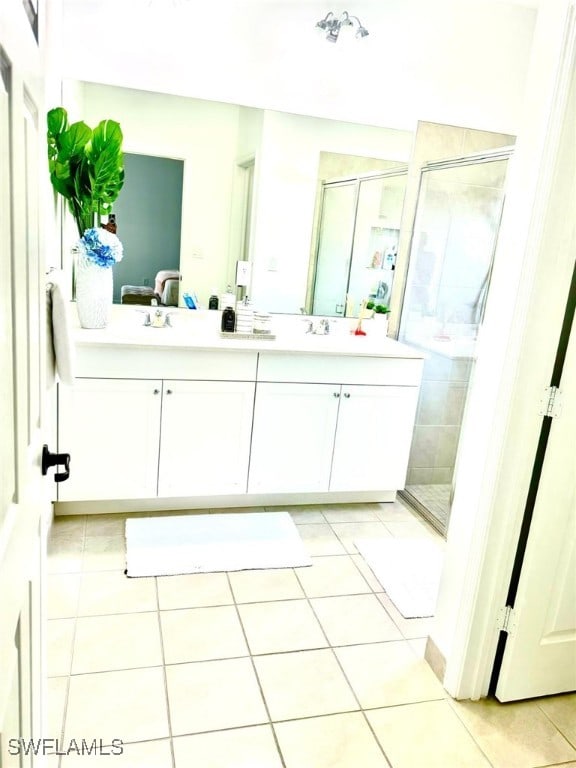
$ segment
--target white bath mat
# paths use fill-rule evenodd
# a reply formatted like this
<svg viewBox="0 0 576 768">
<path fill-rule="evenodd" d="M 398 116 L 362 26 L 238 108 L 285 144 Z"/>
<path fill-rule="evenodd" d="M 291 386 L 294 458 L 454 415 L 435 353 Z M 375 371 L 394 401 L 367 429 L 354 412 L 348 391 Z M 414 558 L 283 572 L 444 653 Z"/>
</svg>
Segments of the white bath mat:
<svg viewBox="0 0 576 768">
<path fill-rule="evenodd" d="M 359 551 L 384 589 L 390 599 L 405 618 L 428 617 L 434 615 L 443 561 L 442 549 L 432 541 L 425 539 L 391 538 L 387 539 L 358 540 L 354 542 Z"/>
<path fill-rule="evenodd" d="M 197 514 L 126 519 L 126 549 L 127 575 L 131 577 L 170 575 L 255 569 L 300 567 L 313 564 L 288 512 L 257 512 L 251 513 Z"/>
</svg>

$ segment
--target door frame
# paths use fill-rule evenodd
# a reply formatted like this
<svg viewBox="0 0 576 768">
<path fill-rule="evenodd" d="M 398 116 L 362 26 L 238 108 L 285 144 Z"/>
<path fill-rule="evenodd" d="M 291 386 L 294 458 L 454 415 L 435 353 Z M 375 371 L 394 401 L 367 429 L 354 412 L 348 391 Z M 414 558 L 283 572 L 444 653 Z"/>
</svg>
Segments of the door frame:
<svg viewBox="0 0 576 768">
<path fill-rule="evenodd" d="M 485 320 L 478 342 L 478 357 L 470 399 L 468 423 L 462 440 L 451 521 L 436 614 L 425 656 L 442 677 L 446 691 L 456 699 L 476 699 L 487 695 L 499 634 L 499 612 L 506 602 L 541 423 L 539 401 L 550 381 L 574 262 L 568 249 L 555 251 L 551 270 L 551 254 L 544 239 L 545 220 L 552 212 L 550 196 L 559 157 L 561 134 L 567 120 L 568 97 L 576 61 L 576 9 L 574 0 L 550 0 L 537 13 L 523 115 L 515 152 L 511 160 L 506 199 Z"/>
</svg>

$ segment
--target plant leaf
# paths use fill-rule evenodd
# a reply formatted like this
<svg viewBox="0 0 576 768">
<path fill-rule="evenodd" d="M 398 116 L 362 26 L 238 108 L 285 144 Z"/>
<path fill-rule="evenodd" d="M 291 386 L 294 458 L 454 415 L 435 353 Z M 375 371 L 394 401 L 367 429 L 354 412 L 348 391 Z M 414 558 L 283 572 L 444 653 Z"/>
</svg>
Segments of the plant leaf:
<svg viewBox="0 0 576 768">
<path fill-rule="evenodd" d="M 59 107 L 50 111 L 47 116 L 48 161 L 51 180 L 54 190 L 68 200 L 70 210 L 77 224 L 80 235 L 93 224 L 95 216 L 109 211 L 123 185 L 124 177 L 122 147 L 123 135 L 119 124 L 113 120 L 102 120 L 93 132 L 83 121 L 68 125 L 68 118 L 65 108 Z"/>
<path fill-rule="evenodd" d="M 56 137 L 60 135 L 68 129 L 68 118 L 67 111 L 62 107 L 58 107 L 51 110 L 47 113 L 47 129 L 50 136 Z"/>
<path fill-rule="evenodd" d="M 60 137 L 60 146 L 59 161 L 64 162 L 72 158 L 81 156 L 84 154 L 86 146 L 90 141 L 92 137 L 92 131 L 84 122 L 78 122 L 71 125 Z"/>
<path fill-rule="evenodd" d="M 103 120 L 98 125 L 93 132 L 91 152 L 98 156 L 105 150 L 109 150 L 113 152 L 117 155 L 122 145 L 123 135 L 119 123 L 112 120 Z"/>
<path fill-rule="evenodd" d="M 68 119 L 66 110 L 61 107 L 49 111 L 47 115 L 47 145 L 48 153 L 49 171 L 52 172 L 54 163 L 56 160 L 60 147 L 60 136 L 68 127 Z"/>
</svg>

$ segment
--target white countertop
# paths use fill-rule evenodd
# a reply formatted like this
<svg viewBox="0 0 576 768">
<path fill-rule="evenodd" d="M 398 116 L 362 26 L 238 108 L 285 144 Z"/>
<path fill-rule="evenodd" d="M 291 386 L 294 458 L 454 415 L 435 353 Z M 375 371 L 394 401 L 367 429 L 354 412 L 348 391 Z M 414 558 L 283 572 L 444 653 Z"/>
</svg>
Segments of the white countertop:
<svg viewBox="0 0 576 768">
<path fill-rule="evenodd" d="M 245 351 L 356 356 L 421 359 L 426 356 L 425 352 L 386 337 L 372 328 L 369 320 L 362 322 L 367 336 L 355 336 L 349 332 L 351 320 L 333 321 L 331 334 L 325 335 L 307 334 L 301 318 L 297 316 L 273 316 L 272 330 L 276 339 L 237 339 L 221 338 L 218 325 L 220 312 L 193 312 L 181 309 L 171 310 L 172 327 L 157 328 L 142 326 L 143 316 L 132 308 L 114 307 L 112 321 L 106 329 L 82 329 L 76 324 L 73 329 L 74 342 L 78 347 L 95 346 L 170 348 L 184 349 Z M 76 312 L 72 310 L 72 319 L 76 319 Z"/>
</svg>

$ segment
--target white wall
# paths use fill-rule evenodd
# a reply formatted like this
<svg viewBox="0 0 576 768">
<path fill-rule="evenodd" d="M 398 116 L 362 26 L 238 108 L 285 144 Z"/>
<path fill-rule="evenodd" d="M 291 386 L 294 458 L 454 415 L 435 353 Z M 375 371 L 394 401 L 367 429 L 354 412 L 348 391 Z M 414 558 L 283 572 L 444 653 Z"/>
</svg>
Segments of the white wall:
<svg viewBox="0 0 576 768">
<path fill-rule="evenodd" d="M 491 0 L 359 0 L 331 5 L 319 0 L 215 0 L 203 3 L 171 0 L 91 0 L 65 0 L 64 61 L 66 77 L 222 101 L 263 108 L 413 130 L 418 119 L 516 134 L 536 13 L 531 9 Z M 330 7 L 357 15 L 371 34 L 361 41 L 343 34 L 337 44 L 329 44 L 314 28 Z M 86 29 L 99 30 L 97 55 L 85 55 Z"/>
<path fill-rule="evenodd" d="M 106 118 L 116 119 L 120 123 L 124 136 L 124 150 L 138 154 L 161 156 L 184 160 L 181 249 L 182 292 L 194 290 L 206 301 L 213 286 L 220 284 L 221 276 L 227 269 L 231 198 L 230 194 L 237 148 L 239 110 L 236 106 L 90 84 L 84 84 L 83 119 L 91 126 Z"/>
<path fill-rule="evenodd" d="M 298 312 L 305 302 L 319 163 L 321 151 L 370 157 L 405 162 L 409 160 L 413 136 L 411 132 L 373 127 L 267 111 L 264 120 L 255 204 L 256 228 L 252 251 L 253 266 L 252 293 L 253 302 L 261 308 L 281 312 Z"/>
</svg>

